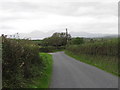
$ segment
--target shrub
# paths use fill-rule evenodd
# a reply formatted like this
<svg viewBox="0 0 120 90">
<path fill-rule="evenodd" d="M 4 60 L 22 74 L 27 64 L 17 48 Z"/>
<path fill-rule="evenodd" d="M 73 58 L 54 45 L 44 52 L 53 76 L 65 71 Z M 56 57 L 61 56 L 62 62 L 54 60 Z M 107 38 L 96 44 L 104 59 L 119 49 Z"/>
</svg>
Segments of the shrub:
<svg viewBox="0 0 120 90">
<path fill-rule="evenodd" d="M 77 37 L 76 38 L 72 38 L 68 43 L 68 44 L 77 45 L 83 44 L 84 42 L 83 38 Z"/>
<path fill-rule="evenodd" d="M 53 47 L 55 46 L 43 46 L 41 47 L 40 48 L 40 52 L 52 52 L 61 50 L 65 49 L 65 46 Z"/>
<path fill-rule="evenodd" d="M 3 70 L 2 74 L 3 78 L 2 83 L 3 81 L 3 88 L 5 87 L 9 88 L 13 88 L 26 87 L 26 84 L 24 83 L 28 82 L 26 81 L 31 79 L 29 78 L 33 78 L 39 75 L 36 72 L 38 71 L 32 68 L 36 66 L 39 68 L 39 71 L 42 67 L 42 61 L 39 56 L 39 50 L 38 46 L 37 46 L 30 41 L 28 40 L 22 40 L 12 39 L 8 39 L 4 37 L 3 36 L 2 43 L 2 51 L 3 49 L 2 57 L 2 66 Z"/>
<path fill-rule="evenodd" d="M 111 38 L 109 39 L 101 39 L 103 40 L 97 39 L 89 39 L 91 40 L 84 43 L 85 44 L 77 45 L 70 45 L 65 49 L 67 49 L 67 53 L 77 59 L 84 62 L 98 67 L 102 69 L 117 75 L 120 76 L 120 66 L 118 64 L 120 63 L 119 56 L 120 56 L 119 47 L 118 45 L 120 44 L 120 39 L 114 38 L 113 39 Z"/>
<path fill-rule="evenodd" d="M 94 55 L 98 55 L 113 56 L 118 56 L 118 40 L 117 39 L 115 40 L 110 40 L 106 41 L 96 42 L 87 43 L 79 45 L 71 45 L 66 48 L 68 49 L 66 50 L 71 51 L 77 54 L 85 54 Z"/>
</svg>

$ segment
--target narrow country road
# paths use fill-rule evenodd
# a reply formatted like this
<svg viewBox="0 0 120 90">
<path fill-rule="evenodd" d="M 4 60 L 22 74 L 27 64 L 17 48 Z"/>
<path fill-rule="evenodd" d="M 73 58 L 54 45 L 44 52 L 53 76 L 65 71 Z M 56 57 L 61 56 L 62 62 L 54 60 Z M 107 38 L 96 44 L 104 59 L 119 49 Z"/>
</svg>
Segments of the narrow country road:
<svg viewBox="0 0 120 90">
<path fill-rule="evenodd" d="M 51 54 L 53 55 L 54 62 L 53 67 L 53 72 L 52 79 L 51 83 L 50 88 L 118 88 L 118 77 L 115 76 L 99 69 L 95 67 L 81 62 L 74 59 L 70 57 L 65 54 L 63 53 L 65 52 L 59 52 Z"/>
</svg>

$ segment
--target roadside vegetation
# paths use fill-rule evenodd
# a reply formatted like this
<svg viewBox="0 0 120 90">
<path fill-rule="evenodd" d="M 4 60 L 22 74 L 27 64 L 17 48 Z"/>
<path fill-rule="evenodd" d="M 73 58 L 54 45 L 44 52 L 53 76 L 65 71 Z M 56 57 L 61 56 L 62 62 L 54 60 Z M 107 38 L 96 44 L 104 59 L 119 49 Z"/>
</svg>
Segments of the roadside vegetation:
<svg viewBox="0 0 120 90">
<path fill-rule="evenodd" d="M 118 38 L 96 38 L 98 39 L 94 38 L 96 39 L 85 39 L 82 41 L 80 42 L 82 43 L 76 43 L 72 42 L 74 43 L 68 45 L 66 49 L 66 55 L 67 53 L 70 57 L 71 56 L 76 59 L 86 63 L 90 64 L 106 71 L 116 75 L 120 76 L 120 74 L 118 72 L 118 68 L 120 69 L 120 67 L 118 67 L 118 54 L 119 54 L 118 51 Z"/>
<path fill-rule="evenodd" d="M 2 38 L 0 36 L 0 66 L 2 62 Z"/>
<path fill-rule="evenodd" d="M 51 37 L 45 38 L 42 40 L 39 41 L 41 42 L 36 41 L 38 44 L 40 48 L 40 51 L 45 52 L 54 52 L 58 51 L 65 50 L 65 53 L 74 58 L 81 61 L 86 63 L 97 67 L 108 72 L 112 73 L 112 74 L 120 76 L 119 71 L 120 67 L 118 67 L 118 62 L 119 64 L 118 57 L 119 56 L 118 49 L 118 38 L 110 38 L 105 37 L 101 38 L 84 38 L 78 37 L 72 38 L 70 34 L 68 35 L 65 33 L 54 33 Z"/>
<path fill-rule="evenodd" d="M 39 72 L 41 75 L 41 77 L 37 77 L 36 79 L 36 76 L 33 80 L 32 78 L 31 84 L 30 82 L 28 87 L 33 88 L 49 88 L 50 83 L 51 79 L 52 71 L 52 63 L 53 65 L 52 55 L 45 53 L 41 53 L 39 54 L 43 61 L 44 66 L 45 64 L 44 68 L 40 71 Z"/>
<path fill-rule="evenodd" d="M 40 51 L 45 52 L 54 52 L 58 51 L 65 50 L 66 54 L 67 54 L 79 60 L 88 64 L 90 64 L 106 71 L 116 75 L 120 76 L 119 71 L 118 71 L 120 67 L 118 67 L 118 55 L 119 57 L 118 48 L 118 38 L 110 38 L 105 37 L 101 38 L 82 38 L 78 37 L 72 38 L 70 34 L 67 35 L 67 33 L 54 33 L 51 37 L 45 38 L 42 40 L 39 41 L 41 42 L 36 41 L 40 47 Z"/>
<path fill-rule="evenodd" d="M 66 33 L 54 33 L 51 37 L 45 38 L 42 40 L 38 40 L 18 39 L 13 39 L 7 38 L 3 34 L 2 39 L 2 43 L 1 47 L 2 53 L 2 79 L 3 88 L 48 88 L 51 80 L 52 68 L 53 61 L 52 60 L 52 55 L 46 53 L 51 52 L 55 52 L 65 50 L 65 53 L 70 56 L 78 60 L 83 62 L 97 67 L 108 72 L 112 73 L 112 74 L 120 76 L 120 72 L 119 74 L 120 65 L 118 68 L 118 57 L 120 54 L 118 51 L 118 46 L 120 39 L 116 38 L 82 38 L 78 37 L 72 38 L 70 34 L 67 34 L 67 30 L 66 29 Z"/>
<path fill-rule="evenodd" d="M 3 88 L 27 88 L 31 87 L 36 88 L 47 88 L 49 86 L 49 82 L 52 70 L 52 56 L 48 54 L 42 53 L 40 53 L 39 46 L 31 41 L 30 40 L 12 39 L 7 38 L 3 36 L 2 37 L 2 71 L 2 83 Z"/>
<path fill-rule="evenodd" d="M 2 88 L 2 38 L 0 36 L 0 88 Z"/>
</svg>

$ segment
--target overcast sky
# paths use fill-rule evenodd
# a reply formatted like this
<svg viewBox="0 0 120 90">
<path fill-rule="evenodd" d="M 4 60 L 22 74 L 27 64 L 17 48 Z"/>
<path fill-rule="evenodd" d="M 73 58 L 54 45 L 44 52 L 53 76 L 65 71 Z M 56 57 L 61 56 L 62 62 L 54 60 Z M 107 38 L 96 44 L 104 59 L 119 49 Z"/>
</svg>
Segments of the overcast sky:
<svg viewBox="0 0 120 90">
<path fill-rule="evenodd" d="M 65 31 L 63 30 L 67 27 L 69 31 L 79 32 L 96 33 L 115 34 L 119 33 L 118 32 L 118 7 L 118 0 L 0 0 L 0 34 L 4 33 L 5 34 L 11 34 L 19 32 L 20 33 L 29 33 L 33 31 L 37 31 L 48 32 L 55 30 L 56 31 Z"/>
</svg>

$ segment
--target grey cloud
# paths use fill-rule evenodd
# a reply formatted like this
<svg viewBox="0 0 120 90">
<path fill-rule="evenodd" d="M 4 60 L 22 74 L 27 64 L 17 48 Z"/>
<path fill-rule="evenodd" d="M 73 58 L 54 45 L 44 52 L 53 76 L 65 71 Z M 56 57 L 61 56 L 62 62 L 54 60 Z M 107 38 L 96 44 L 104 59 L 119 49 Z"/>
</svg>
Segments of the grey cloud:
<svg viewBox="0 0 120 90">
<path fill-rule="evenodd" d="M 106 14 L 117 15 L 116 10 L 117 8 L 115 4 L 113 3 L 108 3 L 92 2 L 72 2 L 56 3 L 38 3 L 22 2 L 5 2 L 7 3 L 3 3 L 1 7 L 4 11 L 5 10 L 16 12 L 47 12 L 61 15 L 74 16 L 89 15 L 97 15 Z M 75 13 L 77 12 L 79 8 L 81 8 L 82 7 L 93 7 L 94 10 L 93 11 L 89 11 L 85 13 Z"/>
<path fill-rule="evenodd" d="M 13 20 L 26 19 L 26 17 L 16 17 L 12 16 L 10 17 L 2 17 L 0 18 L 0 22 L 4 22 Z"/>
<path fill-rule="evenodd" d="M 31 3 L 30 1 L 28 2 L 11 2 L 7 1 L 9 2 L 1 2 L 0 5 L 0 10 L 1 10 L 7 14 L 11 13 L 11 16 L 6 16 L 0 17 L 0 21 L 8 21 L 22 19 L 27 19 L 27 17 L 23 14 L 23 16 L 21 15 L 14 15 L 14 13 L 22 14 L 22 13 L 26 13 L 26 12 L 30 14 L 36 14 L 39 12 L 47 12 L 49 16 L 49 13 L 56 14 L 63 16 L 69 16 L 78 17 L 85 16 L 98 18 L 107 17 L 109 14 L 109 16 L 113 16 L 113 15 L 117 17 L 117 5 L 114 3 L 108 3 L 92 2 L 72 2 L 56 3 L 53 2 L 49 3 Z M 77 29 L 76 31 L 83 30 L 92 31 L 92 29 L 97 31 L 101 29 L 103 30 L 107 30 L 110 31 L 107 29 L 115 28 L 113 29 L 117 28 L 117 24 L 115 23 L 99 23 L 89 24 L 92 22 L 88 22 L 90 23 L 82 26 L 77 25 L 73 25 L 73 27 L 71 22 L 71 28 L 72 27 L 71 31 Z M 12 27 L 4 26 L 3 25 L 0 29 L 5 30 L 12 30 L 10 29 L 16 30 Z M 38 37 L 42 34 L 35 34 L 33 35 L 32 33 L 26 36 Z M 86 7 L 89 8 L 91 8 L 92 9 L 84 12 L 78 10 L 82 8 L 83 8 L 84 11 Z M 36 35 L 37 35 L 38 36 L 34 36 Z M 34 16 L 36 15 L 32 15 Z M 41 18 L 41 15 L 40 16 Z"/>
<path fill-rule="evenodd" d="M 31 3 L 27 2 L 5 2 L 1 3 L 1 4 L 0 8 L 4 10 L 15 12 L 25 12 L 23 11 L 27 12 L 25 11 L 30 11 L 34 10 L 38 8 L 37 6 Z"/>
<path fill-rule="evenodd" d="M 117 23 L 93 23 L 95 24 L 91 24 L 85 25 L 88 26 L 83 28 L 85 29 L 89 29 L 87 30 L 91 29 L 96 30 L 100 29 L 104 29 L 117 28 Z"/>
<path fill-rule="evenodd" d="M 88 24 L 84 25 L 79 29 L 79 26 L 78 29 L 81 30 L 87 32 L 100 33 L 117 33 L 118 31 L 117 30 L 118 26 L 117 28 L 117 23 L 95 23 L 93 24 Z"/>
<path fill-rule="evenodd" d="M 4 26 L 0 26 L 0 34 L 10 34 L 12 32 L 10 31 L 15 31 L 15 29 L 16 28 L 12 27 L 6 25 Z"/>
<path fill-rule="evenodd" d="M 117 7 L 115 3 L 107 3 L 93 2 L 80 3 L 79 1 L 79 3 L 73 2 L 75 3 L 71 3 L 71 6 L 77 7 L 78 8 L 74 11 L 73 15 L 76 16 L 80 16 L 84 15 L 93 16 L 106 15 L 113 15 L 117 16 Z M 79 8 L 83 7 L 93 8 L 93 10 L 92 11 L 88 11 L 84 13 L 80 12 L 79 13 L 75 13 Z"/>
<path fill-rule="evenodd" d="M 0 26 L 0 29 L 3 30 L 16 29 L 14 27 L 6 26 Z"/>
</svg>

